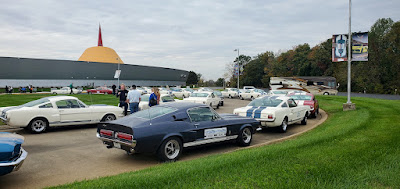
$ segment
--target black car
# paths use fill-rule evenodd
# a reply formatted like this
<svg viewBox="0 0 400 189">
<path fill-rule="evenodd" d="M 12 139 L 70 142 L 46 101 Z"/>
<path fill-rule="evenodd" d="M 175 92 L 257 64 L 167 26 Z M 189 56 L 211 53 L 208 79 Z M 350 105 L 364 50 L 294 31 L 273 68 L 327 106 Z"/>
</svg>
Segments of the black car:
<svg viewBox="0 0 400 189">
<path fill-rule="evenodd" d="M 146 110 L 140 111 L 123 118 L 114 121 L 98 124 L 97 137 L 109 148 L 119 148 L 128 152 L 128 154 L 139 153 L 156 153 L 158 157 L 161 161 L 174 161 L 179 158 L 184 147 L 188 147 L 230 140 L 235 140 L 241 146 L 249 146 L 252 140 L 252 136 L 258 127 L 260 123 L 252 118 L 240 117 L 233 114 L 218 114 L 213 109 L 206 105 L 191 103 L 179 102 L 175 102 L 152 107 Z"/>
</svg>

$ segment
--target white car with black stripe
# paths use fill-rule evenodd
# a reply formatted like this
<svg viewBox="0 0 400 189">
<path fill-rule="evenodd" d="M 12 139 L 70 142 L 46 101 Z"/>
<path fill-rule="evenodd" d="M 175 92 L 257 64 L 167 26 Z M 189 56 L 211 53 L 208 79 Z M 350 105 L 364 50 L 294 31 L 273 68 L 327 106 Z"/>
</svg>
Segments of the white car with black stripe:
<svg viewBox="0 0 400 189">
<path fill-rule="evenodd" d="M 296 122 L 301 122 L 301 124 L 306 125 L 309 111 L 309 107 L 305 106 L 298 106 L 292 98 L 284 96 L 264 96 L 256 99 L 251 102 L 245 107 L 235 109 L 233 113 L 240 116 L 254 118 L 260 122 L 262 127 L 277 127 L 282 132 L 286 132 L 288 125 L 298 123 Z"/>
<path fill-rule="evenodd" d="M 51 96 L 32 101 L 22 105 L 13 107 L 8 107 L 0 108 L 1 116 L 0 114 L 0 119 L 8 125 L 12 127 L 23 127 L 34 133 L 41 133 L 46 131 L 48 127 L 69 125 L 95 124 L 104 121 L 111 121 L 123 116 L 123 109 L 119 107 L 107 105 L 94 105 L 88 106 L 77 98 L 70 96 Z"/>
<path fill-rule="evenodd" d="M 206 91 L 200 91 L 202 92 L 197 91 L 195 92 L 193 92 L 189 98 L 186 98 L 182 100 L 185 102 L 189 102 L 203 104 L 208 105 L 211 107 L 219 109 L 221 99 L 212 92 Z"/>
</svg>

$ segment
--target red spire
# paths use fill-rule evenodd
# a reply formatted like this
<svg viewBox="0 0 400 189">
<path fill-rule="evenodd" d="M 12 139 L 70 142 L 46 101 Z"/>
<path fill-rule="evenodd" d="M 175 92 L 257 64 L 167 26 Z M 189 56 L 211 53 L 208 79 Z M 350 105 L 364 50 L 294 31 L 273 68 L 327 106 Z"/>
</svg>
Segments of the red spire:
<svg viewBox="0 0 400 189">
<path fill-rule="evenodd" d="M 99 35 L 98 42 L 98 46 L 103 46 L 102 39 L 101 31 L 101 27 L 99 23 Z"/>
</svg>

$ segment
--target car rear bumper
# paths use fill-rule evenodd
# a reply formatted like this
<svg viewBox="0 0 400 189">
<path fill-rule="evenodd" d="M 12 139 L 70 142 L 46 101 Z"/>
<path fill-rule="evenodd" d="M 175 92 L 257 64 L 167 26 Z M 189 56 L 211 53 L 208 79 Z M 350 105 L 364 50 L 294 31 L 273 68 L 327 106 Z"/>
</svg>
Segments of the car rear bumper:
<svg viewBox="0 0 400 189">
<path fill-rule="evenodd" d="M 275 127 L 280 126 L 281 123 L 277 123 L 275 119 L 274 120 L 262 119 L 255 119 L 260 122 L 262 128 L 263 127 Z"/>
<path fill-rule="evenodd" d="M 28 153 L 22 148 L 21 147 L 21 152 L 19 157 L 15 160 L 11 162 L 4 163 L 0 163 L 0 169 L 3 169 L 0 172 L 3 172 L 0 174 L 8 174 L 2 171 L 4 170 L 8 170 L 7 172 L 9 173 L 14 171 L 18 171 L 19 169 L 22 165 L 27 156 Z"/>
<path fill-rule="evenodd" d="M 103 144 L 107 146 L 107 148 L 117 148 L 122 149 L 130 153 L 135 153 L 134 147 L 135 149 L 136 145 L 136 140 L 133 140 L 132 143 L 129 143 L 114 139 L 113 139 L 102 137 L 97 133 L 96 135 L 102 142 L 103 140 Z"/>
</svg>

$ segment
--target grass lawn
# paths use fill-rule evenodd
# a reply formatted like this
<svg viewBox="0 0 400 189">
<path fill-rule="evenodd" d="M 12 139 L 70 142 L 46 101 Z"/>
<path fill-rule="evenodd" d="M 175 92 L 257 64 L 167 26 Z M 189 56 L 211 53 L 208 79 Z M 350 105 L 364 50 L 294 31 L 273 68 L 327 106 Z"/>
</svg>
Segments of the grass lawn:
<svg viewBox="0 0 400 189">
<path fill-rule="evenodd" d="M 190 161 L 170 163 L 138 171 L 86 181 L 73 183 L 56 187 L 57 188 L 399 188 L 400 181 L 400 101 L 396 101 L 362 98 L 354 98 L 353 102 L 357 104 L 357 111 L 342 112 L 342 103 L 346 101 L 346 97 L 330 96 L 318 96 L 321 108 L 328 112 L 329 116 L 327 121 L 315 129 L 295 139 L 267 146 L 242 150 L 225 154 L 214 155 Z"/>
</svg>

